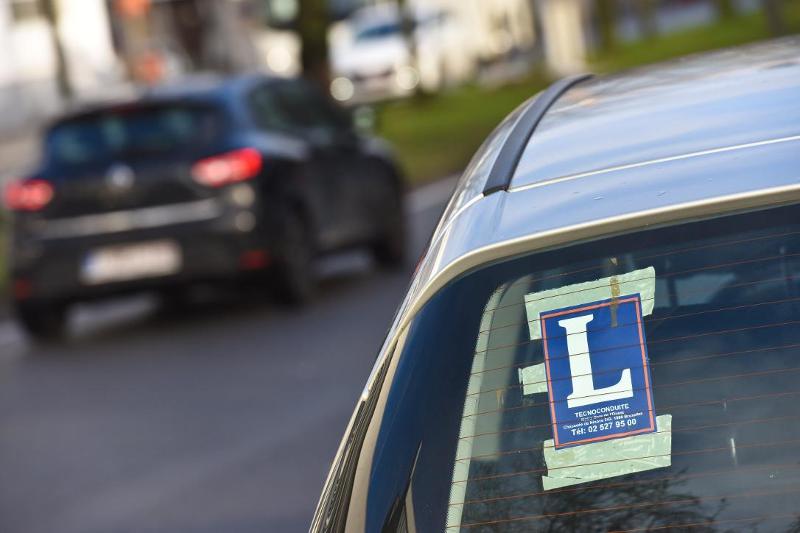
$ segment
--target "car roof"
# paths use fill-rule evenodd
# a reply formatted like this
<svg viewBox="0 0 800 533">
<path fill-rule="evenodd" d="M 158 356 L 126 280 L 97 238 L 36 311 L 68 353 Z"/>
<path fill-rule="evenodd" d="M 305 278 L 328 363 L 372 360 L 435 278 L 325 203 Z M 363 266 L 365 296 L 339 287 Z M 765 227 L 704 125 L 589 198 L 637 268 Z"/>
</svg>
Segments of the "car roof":
<svg viewBox="0 0 800 533">
<path fill-rule="evenodd" d="M 506 257 L 661 224 L 781 203 L 800 201 L 800 38 L 787 38 L 767 43 L 702 55 L 608 77 L 573 83 L 549 105 L 534 132 L 518 130 L 526 111 L 536 104 L 536 97 L 525 103 L 506 120 L 482 147 L 462 177 L 422 259 L 395 326 L 403 324 L 441 287 L 467 271 Z M 520 134 L 530 135 L 502 188 L 492 191 L 486 184 L 501 151 Z"/>
<path fill-rule="evenodd" d="M 186 77 L 182 79 L 152 87 L 143 92 L 142 99 L 181 98 L 208 98 L 236 96 L 254 85 L 266 82 L 277 82 L 280 78 L 260 73 L 249 73 L 229 76 L 224 76 L 212 74 L 202 74 Z"/>
<path fill-rule="evenodd" d="M 777 42 L 685 58 L 621 75 L 596 79 L 577 85 L 554 103 L 536 128 L 535 137 L 528 144 L 512 180 L 514 189 L 555 179 L 690 153 L 790 136 L 798 132 L 800 113 L 798 85 L 800 81 L 800 41 L 794 39 L 785 43 Z"/>
</svg>

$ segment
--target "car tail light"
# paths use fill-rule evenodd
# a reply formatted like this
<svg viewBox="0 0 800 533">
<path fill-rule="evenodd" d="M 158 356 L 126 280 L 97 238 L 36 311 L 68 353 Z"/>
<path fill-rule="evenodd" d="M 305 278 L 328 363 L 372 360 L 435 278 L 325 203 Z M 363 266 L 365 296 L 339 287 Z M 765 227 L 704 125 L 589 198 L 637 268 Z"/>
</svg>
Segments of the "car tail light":
<svg viewBox="0 0 800 533">
<path fill-rule="evenodd" d="M 240 255 L 240 267 L 245 270 L 259 270 L 268 266 L 270 262 L 270 258 L 269 253 L 265 250 L 248 250 Z"/>
<path fill-rule="evenodd" d="M 250 148 L 244 148 L 204 159 L 195 163 L 192 169 L 192 175 L 198 183 L 212 187 L 218 187 L 251 179 L 258 175 L 262 168 L 263 163 L 261 154 L 257 150 Z"/>
<path fill-rule="evenodd" d="M 52 184 L 47 181 L 39 179 L 29 179 L 10 183 L 5 190 L 5 202 L 8 209 L 15 211 L 38 211 L 45 207 L 53 199 L 54 191 Z"/>
<path fill-rule="evenodd" d="M 15 279 L 13 283 L 13 295 L 15 299 L 19 301 L 29 299 L 32 293 L 32 283 L 27 279 L 21 279 Z"/>
</svg>

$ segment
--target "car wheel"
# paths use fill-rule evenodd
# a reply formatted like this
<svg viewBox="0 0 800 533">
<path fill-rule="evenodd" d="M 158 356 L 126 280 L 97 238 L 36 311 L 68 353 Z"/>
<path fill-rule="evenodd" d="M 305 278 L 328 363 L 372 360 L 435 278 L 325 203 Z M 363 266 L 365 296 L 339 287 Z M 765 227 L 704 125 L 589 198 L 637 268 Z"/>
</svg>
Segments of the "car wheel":
<svg viewBox="0 0 800 533">
<path fill-rule="evenodd" d="M 310 229 L 303 219 L 295 212 L 286 217 L 280 241 L 277 246 L 279 250 L 276 259 L 274 278 L 275 293 L 280 302 L 290 305 L 303 305 L 312 299 L 316 288 L 316 282 L 314 268 L 315 249 Z"/>
<path fill-rule="evenodd" d="M 32 339 L 42 342 L 54 342 L 63 339 L 67 330 L 68 307 L 63 304 L 50 303 L 33 305 L 20 304 L 16 305 L 15 313 L 19 323 L 25 331 Z"/>
<path fill-rule="evenodd" d="M 391 187 L 387 187 L 388 193 L 382 204 L 382 208 L 379 212 L 380 220 L 378 220 L 379 227 L 385 228 L 372 246 L 372 255 L 379 266 L 386 268 L 396 268 L 404 265 L 407 254 L 407 236 L 406 221 L 402 191 L 393 183 Z"/>
</svg>

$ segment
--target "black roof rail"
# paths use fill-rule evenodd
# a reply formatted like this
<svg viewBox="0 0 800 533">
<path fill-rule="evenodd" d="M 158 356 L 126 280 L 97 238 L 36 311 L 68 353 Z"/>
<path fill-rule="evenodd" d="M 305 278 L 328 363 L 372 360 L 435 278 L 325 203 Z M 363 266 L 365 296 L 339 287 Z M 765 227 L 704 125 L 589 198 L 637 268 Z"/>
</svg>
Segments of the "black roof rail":
<svg viewBox="0 0 800 533">
<path fill-rule="evenodd" d="M 485 196 L 501 190 L 507 191 L 515 171 L 529 140 L 540 122 L 548 110 L 559 98 L 563 94 L 575 85 L 592 77 L 592 74 L 580 74 L 561 79 L 551 85 L 523 112 L 500 151 L 487 180 L 483 192 Z"/>
</svg>

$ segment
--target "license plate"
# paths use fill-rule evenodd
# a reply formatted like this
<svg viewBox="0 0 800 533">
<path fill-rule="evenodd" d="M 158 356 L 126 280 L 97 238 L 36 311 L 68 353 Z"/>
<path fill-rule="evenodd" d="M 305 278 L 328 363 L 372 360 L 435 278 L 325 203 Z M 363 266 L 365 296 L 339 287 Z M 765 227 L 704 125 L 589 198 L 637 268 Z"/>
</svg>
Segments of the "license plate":
<svg viewBox="0 0 800 533">
<path fill-rule="evenodd" d="M 144 243 L 125 245 L 118 245 L 100 248 L 92 251 L 88 254 L 82 266 L 81 273 L 81 281 L 88 285 L 92 285 L 171 275 L 180 271 L 182 263 L 181 249 L 177 243 L 169 240 L 163 240 Z"/>
</svg>

